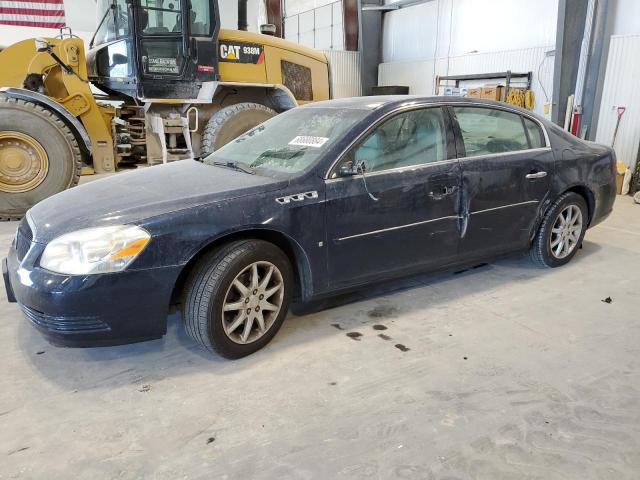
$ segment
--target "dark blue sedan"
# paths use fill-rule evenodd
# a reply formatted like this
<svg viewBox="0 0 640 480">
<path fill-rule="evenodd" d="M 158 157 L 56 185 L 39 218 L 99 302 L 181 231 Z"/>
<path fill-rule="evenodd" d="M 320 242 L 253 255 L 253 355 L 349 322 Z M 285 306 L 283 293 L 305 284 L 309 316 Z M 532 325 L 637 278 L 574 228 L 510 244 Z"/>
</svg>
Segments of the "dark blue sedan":
<svg viewBox="0 0 640 480">
<path fill-rule="evenodd" d="M 582 141 L 527 111 L 496 102 L 402 96 L 358 98 L 317 103 L 288 111 L 253 129 L 200 162 L 186 161 L 110 177 L 59 194 L 33 207 L 21 223 L 3 269 L 8 298 L 19 303 L 27 318 L 56 345 L 85 346 L 125 343 L 162 337 L 170 308 L 179 304 L 187 332 L 202 346 L 229 358 L 242 357 L 261 348 L 277 334 L 292 301 L 304 301 L 419 271 L 439 270 L 486 260 L 509 253 L 529 250 L 534 261 L 549 268 L 565 264 L 577 253 L 587 229 L 603 220 L 612 211 L 615 195 L 615 159 L 612 149 Z"/>
</svg>

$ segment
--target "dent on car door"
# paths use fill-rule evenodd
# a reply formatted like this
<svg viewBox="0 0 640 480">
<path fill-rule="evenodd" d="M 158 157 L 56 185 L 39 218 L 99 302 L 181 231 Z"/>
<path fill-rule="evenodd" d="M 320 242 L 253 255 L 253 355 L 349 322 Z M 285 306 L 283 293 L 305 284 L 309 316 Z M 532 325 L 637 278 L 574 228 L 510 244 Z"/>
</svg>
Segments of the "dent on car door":
<svg viewBox="0 0 640 480">
<path fill-rule="evenodd" d="M 413 110 L 395 115 L 376 127 L 338 161 L 326 182 L 326 215 L 329 274 L 334 287 L 377 277 L 383 278 L 391 273 L 413 267 L 446 263 L 456 254 L 459 235 L 458 201 L 460 178 L 459 164 L 455 157 L 454 140 L 447 111 L 438 107 Z M 364 174 L 353 174 L 355 165 L 361 163 L 364 167 Z"/>
<path fill-rule="evenodd" d="M 453 106 L 452 111 L 456 122 L 455 129 L 460 141 L 462 178 L 462 212 L 463 228 L 460 250 L 462 256 L 469 256 L 505 252 L 526 247 L 530 240 L 540 206 L 548 194 L 554 166 L 553 155 L 542 127 L 537 121 L 512 111 L 497 108 L 481 107 Z"/>
</svg>

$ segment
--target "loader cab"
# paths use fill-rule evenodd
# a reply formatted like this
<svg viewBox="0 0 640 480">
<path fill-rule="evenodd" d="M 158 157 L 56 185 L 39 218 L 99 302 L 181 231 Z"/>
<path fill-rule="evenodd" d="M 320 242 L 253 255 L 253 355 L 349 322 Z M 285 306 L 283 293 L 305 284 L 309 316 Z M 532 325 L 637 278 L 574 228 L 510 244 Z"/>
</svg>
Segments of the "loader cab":
<svg viewBox="0 0 640 480">
<path fill-rule="evenodd" d="M 90 80 L 108 93 L 118 93 L 141 100 L 185 100 L 196 99 L 204 83 L 217 80 L 218 75 L 217 40 L 219 29 L 218 5 L 216 0 L 98 0 L 98 10 L 103 13 L 87 55 L 87 61 Z"/>
</svg>

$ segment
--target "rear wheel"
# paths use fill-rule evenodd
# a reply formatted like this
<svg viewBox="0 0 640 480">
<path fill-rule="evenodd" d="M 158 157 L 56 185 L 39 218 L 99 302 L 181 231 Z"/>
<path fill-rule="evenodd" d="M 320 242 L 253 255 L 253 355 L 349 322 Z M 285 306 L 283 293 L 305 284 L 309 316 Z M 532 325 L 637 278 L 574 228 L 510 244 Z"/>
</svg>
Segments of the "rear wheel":
<svg viewBox="0 0 640 480">
<path fill-rule="evenodd" d="M 77 184 L 82 166 L 82 157 L 76 140 L 70 129 L 52 112 L 34 103 L 0 96 L 0 194 L 0 218 L 7 219 L 20 218 L 32 206 L 43 199 Z"/>
<path fill-rule="evenodd" d="M 205 128 L 202 139 L 202 157 L 208 155 L 236 138 L 251 129 L 276 115 L 275 111 L 263 105 L 249 102 L 235 104 L 224 108 L 215 113 L 209 120 Z"/>
<path fill-rule="evenodd" d="M 568 192 L 561 196 L 550 208 L 544 218 L 531 248 L 531 258 L 539 265 L 552 268 L 566 264 L 572 259 L 581 245 L 585 234 L 588 222 L 588 212 L 586 203 L 583 197 L 573 192 Z"/>
<path fill-rule="evenodd" d="M 232 243 L 204 257 L 196 266 L 187 279 L 182 313 L 187 333 L 202 346 L 227 358 L 238 358 L 251 354 L 266 345 L 276 334 L 283 322 L 290 304 L 293 274 L 288 258 L 279 248 L 270 243 L 258 240 L 245 240 Z"/>
</svg>

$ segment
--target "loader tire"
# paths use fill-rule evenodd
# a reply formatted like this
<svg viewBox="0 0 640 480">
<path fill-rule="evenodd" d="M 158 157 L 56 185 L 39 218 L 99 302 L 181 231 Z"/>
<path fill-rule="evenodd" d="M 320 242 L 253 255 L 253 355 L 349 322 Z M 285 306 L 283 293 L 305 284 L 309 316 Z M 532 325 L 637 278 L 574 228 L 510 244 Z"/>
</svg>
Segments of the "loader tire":
<svg viewBox="0 0 640 480">
<path fill-rule="evenodd" d="M 244 102 L 225 107 L 215 113 L 209 120 L 205 128 L 202 139 L 201 158 L 205 157 L 249 130 L 254 127 L 277 115 L 275 111 L 263 105 L 249 102 Z"/>
<path fill-rule="evenodd" d="M 82 156 L 77 142 L 72 132 L 57 115 L 44 107 L 32 102 L 0 96 L 0 220 L 20 219 L 28 209 L 43 199 L 74 186 L 78 183 L 82 166 Z"/>
</svg>

